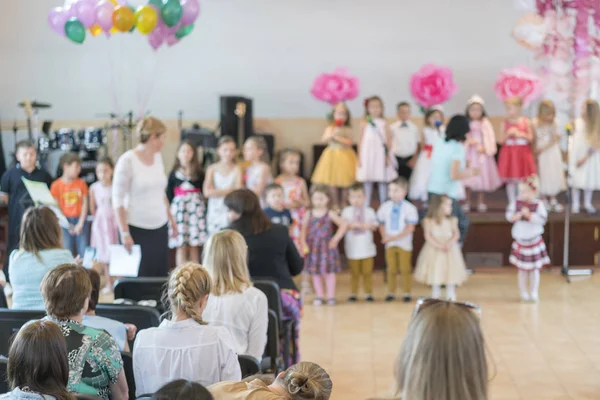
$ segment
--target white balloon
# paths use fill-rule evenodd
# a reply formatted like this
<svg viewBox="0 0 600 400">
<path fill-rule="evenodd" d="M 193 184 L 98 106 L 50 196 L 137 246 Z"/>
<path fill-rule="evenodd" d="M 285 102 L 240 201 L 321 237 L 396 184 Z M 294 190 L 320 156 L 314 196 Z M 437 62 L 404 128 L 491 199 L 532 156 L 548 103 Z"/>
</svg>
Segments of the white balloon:
<svg viewBox="0 0 600 400">
<path fill-rule="evenodd" d="M 514 0 L 515 7 L 519 10 L 522 11 L 529 12 L 533 12 L 537 11 L 536 2 L 535 0 Z"/>
</svg>

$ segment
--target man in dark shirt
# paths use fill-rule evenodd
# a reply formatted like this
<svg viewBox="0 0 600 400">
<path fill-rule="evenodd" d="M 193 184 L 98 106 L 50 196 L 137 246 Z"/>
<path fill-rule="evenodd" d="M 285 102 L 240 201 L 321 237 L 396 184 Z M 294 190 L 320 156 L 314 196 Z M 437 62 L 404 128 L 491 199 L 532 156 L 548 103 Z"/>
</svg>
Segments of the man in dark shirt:
<svg viewBox="0 0 600 400">
<path fill-rule="evenodd" d="M 282 187 L 278 184 L 272 183 L 265 188 L 265 199 L 268 206 L 263 210 L 272 223 L 283 225 L 288 227 L 292 224 L 292 219 L 290 211 L 284 208 L 284 192 Z"/>
<path fill-rule="evenodd" d="M 32 142 L 28 141 L 22 141 L 17 143 L 16 148 L 16 153 L 17 165 L 4 173 L 0 182 L 0 189 L 4 202 L 8 203 L 8 215 L 9 219 L 6 263 L 5 261 L 4 272 L 9 282 L 8 266 L 8 262 L 11 252 L 19 246 L 19 240 L 21 221 L 24 213 L 26 209 L 34 205 L 32 200 L 21 178 L 23 178 L 34 181 L 43 182 L 49 186 L 53 180 L 47 171 L 36 167 L 37 153 L 36 149 Z"/>
</svg>

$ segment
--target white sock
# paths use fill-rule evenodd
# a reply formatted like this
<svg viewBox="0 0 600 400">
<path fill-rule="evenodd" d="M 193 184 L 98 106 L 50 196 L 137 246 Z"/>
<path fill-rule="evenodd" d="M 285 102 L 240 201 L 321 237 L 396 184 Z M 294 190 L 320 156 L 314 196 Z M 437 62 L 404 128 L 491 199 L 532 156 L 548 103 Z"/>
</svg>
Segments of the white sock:
<svg viewBox="0 0 600 400">
<path fill-rule="evenodd" d="M 517 184 L 513 183 L 508 183 L 507 182 L 506 187 L 507 196 L 509 204 L 510 204 L 516 201 L 517 193 L 518 189 Z"/>
<path fill-rule="evenodd" d="M 387 184 L 383 182 L 378 182 L 378 188 L 379 200 L 381 204 L 387 200 Z"/>
<path fill-rule="evenodd" d="M 367 206 L 370 205 L 370 204 L 372 200 L 373 186 L 373 182 L 364 182 L 364 189 L 365 193 L 366 203 Z"/>
<path fill-rule="evenodd" d="M 572 207 L 576 209 L 578 209 L 580 206 L 580 190 L 575 188 L 573 188 L 572 191 Z"/>
<path fill-rule="evenodd" d="M 530 272 L 529 271 L 530 283 L 530 291 L 532 298 L 537 299 L 538 297 L 539 288 L 540 280 L 540 273 L 539 269 L 536 269 Z"/>
<path fill-rule="evenodd" d="M 529 294 L 527 282 L 529 273 L 527 272 L 529 271 L 522 270 L 518 270 L 518 284 L 521 296 Z"/>
<path fill-rule="evenodd" d="M 456 301 L 456 285 L 450 284 L 446 286 L 446 291 L 448 300 Z"/>
<path fill-rule="evenodd" d="M 436 298 L 437 299 L 441 297 L 441 286 L 439 285 L 432 285 L 432 298 Z"/>
<path fill-rule="evenodd" d="M 584 207 L 587 208 L 593 208 L 592 203 L 593 191 L 591 190 L 585 190 L 583 191 L 584 195 Z"/>
</svg>

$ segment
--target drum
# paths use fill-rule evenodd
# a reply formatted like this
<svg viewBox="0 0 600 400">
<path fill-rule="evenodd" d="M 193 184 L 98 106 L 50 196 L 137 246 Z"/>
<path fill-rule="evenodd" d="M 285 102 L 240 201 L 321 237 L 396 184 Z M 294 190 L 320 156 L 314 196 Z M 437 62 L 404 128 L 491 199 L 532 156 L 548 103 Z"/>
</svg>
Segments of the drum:
<svg viewBox="0 0 600 400">
<path fill-rule="evenodd" d="M 85 149 L 89 151 L 96 150 L 105 145 L 107 140 L 105 134 L 104 129 L 100 128 L 90 127 L 86 129 L 85 128 L 84 132 L 82 144 Z"/>
<path fill-rule="evenodd" d="M 50 142 L 49 138 L 44 135 L 38 138 L 38 152 L 42 154 L 47 153 L 50 149 Z"/>
<path fill-rule="evenodd" d="M 75 141 L 76 141 L 75 130 L 71 129 L 61 129 L 56 133 L 56 137 L 59 149 L 69 151 L 74 149 L 76 144 Z"/>
</svg>

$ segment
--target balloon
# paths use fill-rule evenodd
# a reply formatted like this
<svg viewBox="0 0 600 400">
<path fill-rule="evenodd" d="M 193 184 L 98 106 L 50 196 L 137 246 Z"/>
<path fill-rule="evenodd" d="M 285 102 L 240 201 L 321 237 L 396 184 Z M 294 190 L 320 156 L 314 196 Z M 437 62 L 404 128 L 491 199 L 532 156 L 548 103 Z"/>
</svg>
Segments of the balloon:
<svg viewBox="0 0 600 400">
<path fill-rule="evenodd" d="M 80 44 L 84 42 L 85 38 L 85 28 L 79 20 L 75 18 L 71 18 L 66 22 L 65 27 L 65 33 L 68 38 L 74 42 Z"/>
<path fill-rule="evenodd" d="M 183 14 L 181 20 L 182 25 L 190 25 L 194 23 L 198 16 L 200 11 L 200 6 L 198 0 L 181 0 L 181 4 L 183 9 Z"/>
<path fill-rule="evenodd" d="M 69 17 L 66 12 L 62 7 L 55 7 L 50 10 L 48 17 L 48 21 L 52 29 L 57 33 L 64 36 L 65 34 L 65 24 Z"/>
<path fill-rule="evenodd" d="M 150 33 L 156 27 L 158 20 L 158 16 L 155 10 L 152 6 L 146 5 L 138 8 L 135 14 L 135 25 L 140 32 L 145 35 Z"/>
<path fill-rule="evenodd" d="M 176 36 L 172 35 L 166 37 L 166 42 L 169 47 L 171 47 L 178 43 L 179 41 L 179 40 Z"/>
<path fill-rule="evenodd" d="M 110 30 L 109 33 L 111 34 L 115 34 L 121 32 L 118 29 L 113 26 Z"/>
<path fill-rule="evenodd" d="M 112 16 L 112 20 L 114 27 L 120 31 L 125 32 L 129 31 L 132 27 L 134 23 L 134 15 L 131 9 L 127 6 L 123 6 L 119 5 L 114 10 Z"/>
<path fill-rule="evenodd" d="M 118 1 L 117 3 L 117 0 L 109 0 L 111 4 L 115 7 L 119 5 L 120 5 Z"/>
<path fill-rule="evenodd" d="M 149 34 L 148 35 L 148 39 L 149 43 L 154 50 L 156 50 L 162 45 L 164 41 L 164 36 L 163 38 L 162 33 L 158 34 L 155 34 L 156 30 L 156 29 Z"/>
<path fill-rule="evenodd" d="M 110 31 L 113 25 L 112 16 L 115 8 L 113 4 L 108 1 L 102 1 L 96 5 L 96 22 L 104 32 Z"/>
<path fill-rule="evenodd" d="M 181 19 L 183 13 L 183 9 L 179 0 L 165 0 L 162 7 L 161 12 L 162 18 L 164 22 L 168 27 L 172 27 L 176 25 Z"/>
<path fill-rule="evenodd" d="M 185 26 L 181 26 L 175 34 L 176 38 L 180 39 L 190 34 L 192 31 L 194 27 L 194 24 L 192 24 Z"/>
<path fill-rule="evenodd" d="M 103 31 L 101 27 L 97 24 L 89 28 L 89 30 L 90 34 L 94 37 L 98 36 Z"/>
<path fill-rule="evenodd" d="M 135 29 L 136 28 L 135 23 L 135 14 L 136 10 L 134 6 L 129 5 L 129 7 L 133 13 L 134 15 L 134 22 L 130 30 L 129 29 L 129 33 L 132 33 Z"/>
<path fill-rule="evenodd" d="M 96 11 L 95 13 L 96 6 L 94 0 L 80 0 L 73 5 L 75 13 L 75 15 L 82 24 L 87 28 L 91 28 L 96 22 Z"/>
<path fill-rule="evenodd" d="M 150 5 L 156 7 L 156 9 L 160 11 L 161 10 L 163 5 L 162 0 L 149 0 L 148 5 Z"/>
</svg>

